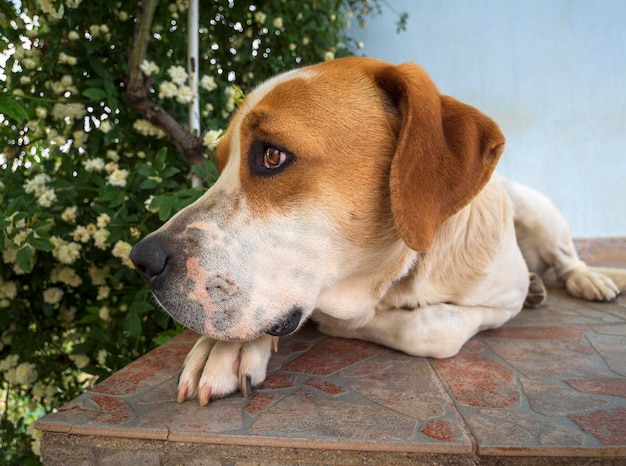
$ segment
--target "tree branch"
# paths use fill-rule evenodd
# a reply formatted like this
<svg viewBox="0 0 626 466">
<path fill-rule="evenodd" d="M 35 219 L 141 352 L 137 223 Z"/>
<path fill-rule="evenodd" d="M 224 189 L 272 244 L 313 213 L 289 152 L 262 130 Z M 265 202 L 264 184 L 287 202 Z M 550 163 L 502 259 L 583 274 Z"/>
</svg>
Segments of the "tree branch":
<svg viewBox="0 0 626 466">
<path fill-rule="evenodd" d="M 128 59 L 129 65 L 129 77 L 123 98 L 126 104 L 138 112 L 147 120 L 164 131 L 168 138 L 191 164 L 201 164 L 205 161 L 202 136 L 191 133 L 189 128 L 175 120 L 170 114 L 157 103 L 153 101 L 149 93 L 150 86 L 140 69 L 141 63 L 145 60 L 155 11 L 159 0 L 139 0 L 137 19 Z"/>
</svg>

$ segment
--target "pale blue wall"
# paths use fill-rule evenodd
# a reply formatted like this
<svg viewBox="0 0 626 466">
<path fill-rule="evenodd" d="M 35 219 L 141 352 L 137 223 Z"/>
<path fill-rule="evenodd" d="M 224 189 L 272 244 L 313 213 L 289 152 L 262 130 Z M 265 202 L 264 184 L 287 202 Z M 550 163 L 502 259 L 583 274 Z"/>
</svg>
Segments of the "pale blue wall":
<svg viewBox="0 0 626 466">
<path fill-rule="evenodd" d="M 388 0 L 395 10 L 409 12 L 407 32 L 395 35 L 395 16 L 385 7 L 383 16 L 370 21 L 366 30 L 355 32 L 365 44 L 363 54 L 396 63 L 414 61 L 422 65 L 444 93 L 449 94 L 480 109 L 498 122 L 507 138 L 507 147 L 499 167 L 500 173 L 528 184 L 549 195 L 564 213 L 575 237 L 626 236 L 626 0 Z"/>
</svg>

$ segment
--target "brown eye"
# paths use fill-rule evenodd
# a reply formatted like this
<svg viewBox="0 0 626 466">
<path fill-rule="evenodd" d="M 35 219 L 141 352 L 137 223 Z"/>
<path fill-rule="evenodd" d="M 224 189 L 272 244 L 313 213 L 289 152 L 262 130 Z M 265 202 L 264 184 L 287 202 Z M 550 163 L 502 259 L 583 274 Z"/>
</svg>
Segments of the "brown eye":
<svg viewBox="0 0 626 466">
<path fill-rule="evenodd" d="M 287 159 L 287 154 L 283 151 L 275 147 L 271 146 L 267 146 L 264 151 L 263 160 L 263 164 L 266 168 L 271 169 L 275 169 L 280 167 Z"/>
<path fill-rule="evenodd" d="M 254 139 L 250 145 L 248 151 L 248 164 L 252 173 L 261 176 L 276 176 L 289 166 L 295 161 L 294 155 L 285 148 L 268 141 L 264 141 L 259 139 Z"/>
</svg>

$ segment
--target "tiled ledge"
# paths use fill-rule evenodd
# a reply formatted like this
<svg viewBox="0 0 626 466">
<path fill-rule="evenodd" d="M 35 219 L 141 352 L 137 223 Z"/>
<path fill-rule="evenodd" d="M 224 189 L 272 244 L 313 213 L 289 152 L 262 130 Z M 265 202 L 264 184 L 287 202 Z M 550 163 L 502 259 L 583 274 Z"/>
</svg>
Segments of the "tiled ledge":
<svg viewBox="0 0 626 466">
<path fill-rule="evenodd" d="M 626 237 L 614 237 L 610 238 L 576 239 L 574 242 L 580 257 L 584 261 L 610 265 L 610 264 L 621 265 L 626 264 Z"/>
<path fill-rule="evenodd" d="M 196 336 L 188 331 L 143 357 L 37 424 L 45 433 L 42 448 L 44 465 L 144 464 L 423 464 L 626 464 L 626 297 L 609 304 L 587 303 L 571 299 L 560 290 L 552 290 L 548 303 L 537 310 L 526 310 L 500 330 L 483 332 L 469 342 L 455 358 L 440 361 L 412 357 L 369 343 L 325 337 L 311 327 L 280 341 L 279 350 L 271 359 L 268 380 L 247 399 L 237 395 L 200 408 L 195 400 L 179 404 L 175 402 L 177 373 Z"/>
</svg>

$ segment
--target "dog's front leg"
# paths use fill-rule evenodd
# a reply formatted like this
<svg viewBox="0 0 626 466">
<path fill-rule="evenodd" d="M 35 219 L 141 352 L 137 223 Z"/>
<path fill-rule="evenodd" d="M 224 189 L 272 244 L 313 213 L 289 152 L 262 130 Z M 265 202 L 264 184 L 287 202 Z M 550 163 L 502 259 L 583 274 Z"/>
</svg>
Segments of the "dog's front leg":
<svg viewBox="0 0 626 466">
<path fill-rule="evenodd" d="M 186 358 L 179 378 L 178 389 L 178 402 L 198 397 L 200 405 L 205 406 L 212 399 L 217 399 L 225 397 L 239 390 L 244 396 L 248 396 L 252 388 L 263 382 L 266 376 L 267 364 L 270 358 L 271 350 L 276 348 L 277 338 L 268 335 L 264 335 L 256 340 L 244 342 L 235 342 L 219 341 L 206 336 L 201 336 Z"/>
<path fill-rule="evenodd" d="M 512 307 L 508 309 L 483 306 L 462 306 L 442 303 L 409 310 L 395 308 L 377 311 L 367 322 L 363 323 L 356 320 L 348 321 L 340 320 L 321 313 L 314 316 L 319 325 L 319 330 L 331 336 L 360 339 L 373 342 L 402 351 L 408 354 L 423 357 L 446 358 L 454 356 L 471 337 L 480 331 L 499 327 L 518 313 L 520 309 Z"/>
</svg>

